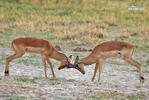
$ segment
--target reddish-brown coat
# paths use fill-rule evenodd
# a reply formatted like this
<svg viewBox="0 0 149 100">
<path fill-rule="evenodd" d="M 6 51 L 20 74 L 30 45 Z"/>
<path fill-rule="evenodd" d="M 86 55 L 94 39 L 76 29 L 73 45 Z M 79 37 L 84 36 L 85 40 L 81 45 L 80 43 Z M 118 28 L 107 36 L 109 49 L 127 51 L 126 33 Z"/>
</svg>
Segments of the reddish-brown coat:
<svg viewBox="0 0 149 100">
<path fill-rule="evenodd" d="M 134 50 L 134 46 L 127 42 L 117 41 L 108 41 L 110 42 L 105 42 L 96 46 L 93 50 L 89 56 L 82 58 L 78 60 L 78 57 L 76 58 L 74 66 L 75 65 L 81 67 L 78 70 L 81 72 L 85 72 L 83 66 L 86 65 L 90 65 L 95 63 L 95 65 L 96 63 L 95 68 L 94 74 L 92 80 L 93 82 L 97 71 L 98 69 L 99 73 L 98 82 L 100 79 L 100 78 L 102 67 L 104 60 L 104 59 L 114 57 L 119 57 L 119 56 L 127 62 L 135 66 L 136 66 L 139 71 L 140 75 L 140 81 L 143 82 L 144 82 L 144 76 L 143 78 L 142 68 L 140 64 L 134 60 L 133 59 L 132 55 L 133 55 Z"/>
<path fill-rule="evenodd" d="M 49 41 L 35 38 L 26 37 L 24 38 L 18 38 L 12 41 L 12 46 L 15 52 L 12 56 L 8 57 L 6 61 L 5 74 L 5 76 L 9 76 L 9 62 L 24 55 L 25 52 L 37 53 L 41 54 L 42 60 L 44 65 L 45 77 L 47 77 L 46 68 L 46 62 L 48 62 L 48 64 L 49 64 L 52 71 L 53 77 L 55 77 L 55 75 L 53 69 L 52 64 L 49 59 L 50 58 L 56 59 L 57 60 L 61 62 L 61 66 L 60 64 L 59 69 L 64 67 L 65 65 L 66 67 L 66 63 L 69 63 L 67 62 L 72 60 L 68 58 L 67 58 L 65 54 L 59 53 L 52 45 Z"/>
<path fill-rule="evenodd" d="M 121 51 L 123 49 L 130 49 L 134 48 L 134 46 L 127 42 L 117 41 L 107 41 L 109 42 L 105 42 L 96 46 L 93 50 L 92 53 L 99 51 L 100 52 L 102 52 L 105 51 L 103 52 L 107 51 L 111 51 L 116 50 Z"/>
</svg>

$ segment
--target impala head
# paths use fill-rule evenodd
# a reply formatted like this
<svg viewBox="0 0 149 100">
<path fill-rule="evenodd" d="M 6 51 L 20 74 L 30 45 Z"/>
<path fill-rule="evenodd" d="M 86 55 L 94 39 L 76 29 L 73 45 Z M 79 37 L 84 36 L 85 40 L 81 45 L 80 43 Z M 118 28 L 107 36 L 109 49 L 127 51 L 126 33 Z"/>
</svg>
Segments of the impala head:
<svg viewBox="0 0 149 100">
<path fill-rule="evenodd" d="M 65 67 L 69 68 L 67 67 L 72 67 L 73 66 L 72 63 L 72 55 L 71 55 L 68 57 L 64 56 L 66 57 L 66 60 Z"/>
<path fill-rule="evenodd" d="M 71 54 L 68 58 L 64 53 L 63 55 L 65 56 L 65 60 L 63 61 L 58 69 L 60 70 L 66 67 L 67 68 L 72 68 L 73 67 L 72 62 L 72 56 Z M 61 54 L 62 54 L 62 53 L 61 52 Z"/>
<path fill-rule="evenodd" d="M 81 72 L 83 74 L 85 74 L 84 67 L 84 63 L 83 62 L 79 62 L 79 56 L 77 56 L 73 65 L 71 68 L 74 68 Z"/>
</svg>

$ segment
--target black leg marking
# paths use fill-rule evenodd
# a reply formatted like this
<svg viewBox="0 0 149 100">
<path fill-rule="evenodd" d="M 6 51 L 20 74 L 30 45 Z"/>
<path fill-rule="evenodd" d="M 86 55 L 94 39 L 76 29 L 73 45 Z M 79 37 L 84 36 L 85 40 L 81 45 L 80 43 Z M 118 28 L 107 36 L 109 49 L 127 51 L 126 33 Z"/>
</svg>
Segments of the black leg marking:
<svg viewBox="0 0 149 100">
<path fill-rule="evenodd" d="M 142 80 L 144 80 L 144 77 L 142 76 L 139 78 Z"/>
<path fill-rule="evenodd" d="M 5 71 L 5 74 L 8 74 L 9 72 L 10 71 Z"/>
</svg>

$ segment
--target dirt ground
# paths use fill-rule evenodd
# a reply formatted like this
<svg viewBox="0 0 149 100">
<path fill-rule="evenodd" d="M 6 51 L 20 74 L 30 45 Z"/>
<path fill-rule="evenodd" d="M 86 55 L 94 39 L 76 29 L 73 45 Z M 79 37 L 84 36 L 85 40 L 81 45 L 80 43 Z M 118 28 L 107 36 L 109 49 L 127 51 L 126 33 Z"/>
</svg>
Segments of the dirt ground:
<svg viewBox="0 0 149 100">
<path fill-rule="evenodd" d="M 44 72 L 42 63 L 40 58 L 34 58 L 36 59 L 31 61 L 34 63 L 39 62 L 39 64 L 35 65 L 34 64 L 18 63 L 19 59 L 16 60 L 11 62 L 10 67 L 10 76 L 8 77 L 4 77 L 4 72 L 5 65 L 4 63 L 0 64 L 0 100 L 8 99 L 9 100 L 14 100 L 18 99 L 25 100 L 35 99 L 50 100 L 149 100 L 149 81 L 148 79 L 149 75 L 148 73 L 144 73 L 145 80 L 145 84 L 141 84 L 139 80 L 139 73 L 135 71 L 131 71 L 136 69 L 136 68 L 128 64 L 124 64 L 126 63 L 122 60 L 116 59 L 114 60 L 117 61 L 121 63 L 121 65 L 117 64 L 113 64 L 107 63 L 110 59 L 105 61 L 104 65 L 103 66 L 102 77 L 101 75 L 102 80 L 99 82 L 97 82 L 98 74 L 97 72 L 96 78 L 94 82 L 90 82 L 93 75 L 95 65 L 86 66 L 85 69 L 86 73 L 87 74 L 83 75 L 81 73 L 74 69 L 64 69 L 59 71 L 58 68 L 59 62 L 58 64 L 56 60 L 51 60 L 54 66 L 54 70 L 56 75 L 56 78 L 52 78 L 51 71 L 48 66 L 48 79 L 44 79 Z M 30 60 L 26 54 L 25 57 L 19 58 L 21 59 Z M 0 55 L 2 59 L 2 51 Z M 71 52 L 67 53 L 70 54 Z M 87 55 L 88 53 L 84 54 Z M 9 55 L 11 54 L 6 54 Z"/>
</svg>

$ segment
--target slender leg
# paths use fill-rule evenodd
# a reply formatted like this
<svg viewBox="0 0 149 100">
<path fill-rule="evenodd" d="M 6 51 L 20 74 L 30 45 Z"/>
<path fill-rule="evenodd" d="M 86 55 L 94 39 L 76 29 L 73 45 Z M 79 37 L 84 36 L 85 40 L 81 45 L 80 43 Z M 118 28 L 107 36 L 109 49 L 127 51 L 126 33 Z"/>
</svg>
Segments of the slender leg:
<svg viewBox="0 0 149 100">
<path fill-rule="evenodd" d="M 142 66 L 137 62 L 131 58 L 124 58 L 124 60 L 132 65 L 137 66 L 135 67 L 139 70 L 140 76 L 140 82 L 144 83 L 144 79 L 142 71 Z"/>
<path fill-rule="evenodd" d="M 97 71 L 99 66 L 99 62 L 97 63 L 96 63 L 94 71 L 94 74 L 91 81 L 93 82 L 95 78 L 96 74 Z"/>
<path fill-rule="evenodd" d="M 98 83 L 100 81 L 101 77 L 102 68 L 103 64 L 103 60 L 101 59 L 99 63 L 99 72 Z"/>
<path fill-rule="evenodd" d="M 9 63 L 13 60 L 22 56 L 23 56 L 24 53 L 16 53 L 6 59 L 6 64 L 5 71 L 4 74 L 5 72 L 5 76 L 9 76 Z"/>
<path fill-rule="evenodd" d="M 52 72 L 53 78 L 57 77 L 55 76 L 52 64 L 47 56 L 46 59 L 48 63 L 50 66 Z"/>
<path fill-rule="evenodd" d="M 46 62 L 45 55 L 42 55 L 41 53 L 42 61 L 44 66 L 45 78 L 47 78 L 47 69 Z"/>
</svg>

